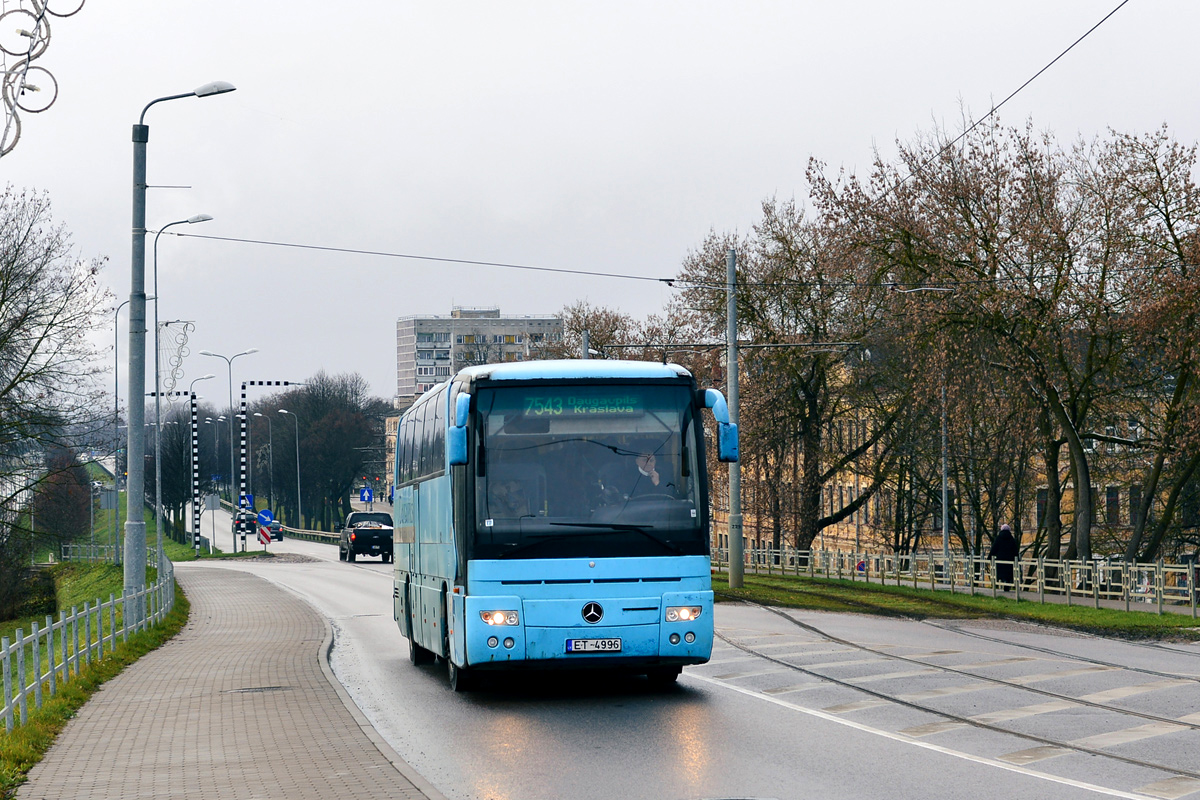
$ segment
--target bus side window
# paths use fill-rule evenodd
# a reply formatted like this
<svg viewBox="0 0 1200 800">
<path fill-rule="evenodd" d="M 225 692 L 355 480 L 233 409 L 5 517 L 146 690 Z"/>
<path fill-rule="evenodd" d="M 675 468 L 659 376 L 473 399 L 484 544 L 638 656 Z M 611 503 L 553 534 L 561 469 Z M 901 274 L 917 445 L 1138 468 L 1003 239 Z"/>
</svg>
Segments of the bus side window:
<svg viewBox="0 0 1200 800">
<path fill-rule="evenodd" d="M 433 405 L 434 417 L 434 426 L 432 431 L 433 443 L 432 457 L 434 462 L 433 471 L 442 471 L 445 467 L 445 459 L 446 419 L 445 410 L 446 396 L 447 392 L 442 389 L 434 399 Z"/>
<path fill-rule="evenodd" d="M 399 427 L 397 431 L 396 450 L 396 469 L 395 484 L 399 486 L 407 481 L 406 441 L 407 429 L 406 420 L 402 419 Z"/>
<path fill-rule="evenodd" d="M 410 431 L 408 439 L 410 445 L 409 450 L 409 462 L 410 480 L 415 480 L 420 477 L 420 449 L 422 433 L 422 421 L 419 408 L 413 415 L 411 422 Z"/>
</svg>

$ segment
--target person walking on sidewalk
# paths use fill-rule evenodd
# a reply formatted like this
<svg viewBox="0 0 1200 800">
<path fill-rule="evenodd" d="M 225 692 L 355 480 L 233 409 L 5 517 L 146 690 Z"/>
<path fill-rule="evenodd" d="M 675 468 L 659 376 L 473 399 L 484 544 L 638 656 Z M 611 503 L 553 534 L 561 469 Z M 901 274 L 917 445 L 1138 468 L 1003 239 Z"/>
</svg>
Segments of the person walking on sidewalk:
<svg viewBox="0 0 1200 800">
<path fill-rule="evenodd" d="M 1018 544 L 1008 524 L 1003 524 L 998 535 L 994 538 L 988 557 L 995 561 L 996 580 L 1002 587 L 1011 587 L 1013 580 L 1014 564 L 1018 554 Z"/>
</svg>

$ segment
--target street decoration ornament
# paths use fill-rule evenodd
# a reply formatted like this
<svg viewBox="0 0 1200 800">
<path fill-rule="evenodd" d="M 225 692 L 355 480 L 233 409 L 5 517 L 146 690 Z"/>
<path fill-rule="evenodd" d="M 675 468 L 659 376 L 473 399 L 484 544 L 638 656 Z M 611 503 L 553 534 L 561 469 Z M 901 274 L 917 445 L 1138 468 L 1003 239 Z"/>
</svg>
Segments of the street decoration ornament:
<svg viewBox="0 0 1200 800">
<path fill-rule="evenodd" d="M 33 61 L 41 57 L 48 48 L 51 34 L 49 17 L 70 17 L 82 9 L 85 0 L 0 0 L 0 70 L 4 74 L 0 92 L 5 118 L 0 140 L 0 157 L 10 153 L 21 136 L 21 121 L 18 112 L 39 113 L 51 107 L 57 98 L 58 84 L 52 73 L 43 67 L 33 65 Z"/>
</svg>

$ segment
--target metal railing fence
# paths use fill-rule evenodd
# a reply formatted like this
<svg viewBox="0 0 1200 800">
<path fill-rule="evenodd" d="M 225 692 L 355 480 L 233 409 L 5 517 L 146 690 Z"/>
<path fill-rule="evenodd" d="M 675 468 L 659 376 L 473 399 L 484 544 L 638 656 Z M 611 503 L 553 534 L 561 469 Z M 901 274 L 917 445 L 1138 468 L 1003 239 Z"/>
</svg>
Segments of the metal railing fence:
<svg viewBox="0 0 1200 800">
<path fill-rule="evenodd" d="M 1068 605 L 1092 605 L 1098 609 L 1104 601 L 1131 611 L 1136 603 L 1151 604 L 1160 615 L 1166 607 L 1197 616 L 1197 583 L 1200 567 L 1192 563 L 1141 562 L 1107 559 L 1089 561 L 1041 558 L 1003 561 L 954 552 L 947 558 L 940 553 L 893 554 L 819 549 L 808 550 L 747 546 L 744 552 L 746 574 L 791 575 L 864 581 L 962 593 L 1012 596 L 1016 599 L 1046 602 L 1047 596 L 1063 597 Z M 716 548 L 712 554 L 713 568 L 719 572 L 729 570 L 728 548 Z"/>
<path fill-rule="evenodd" d="M 101 659 L 134 634 L 159 624 L 174 606 L 176 597 L 173 567 L 170 563 L 153 584 L 132 594 L 110 595 L 108 601 L 85 602 L 82 609 L 74 605 L 70 612 L 60 611 L 56 622 L 51 614 L 46 616 L 44 625 L 32 621 L 29 634 L 18 628 L 14 637 L 0 637 L 0 671 L 3 681 L 3 705 L 0 709 L 6 732 L 27 721 L 30 702 L 37 710 L 92 661 Z M 146 608 L 142 619 L 128 619 L 124 612 L 132 601 L 134 608 Z"/>
<path fill-rule="evenodd" d="M 87 543 L 88 544 L 70 543 L 61 545 L 61 558 L 63 562 L 114 563 L 114 545 L 110 545 Z M 152 565 L 157 563 L 157 547 L 147 546 L 147 563 Z"/>
</svg>

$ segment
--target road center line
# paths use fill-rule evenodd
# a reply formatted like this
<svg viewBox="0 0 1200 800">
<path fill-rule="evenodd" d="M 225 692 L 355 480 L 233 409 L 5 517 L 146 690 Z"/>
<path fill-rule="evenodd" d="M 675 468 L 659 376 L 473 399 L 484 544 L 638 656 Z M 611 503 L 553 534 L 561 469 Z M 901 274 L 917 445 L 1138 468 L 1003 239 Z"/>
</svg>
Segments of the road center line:
<svg viewBox="0 0 1200 800">
<path fill-rule="evenodd" d="M 994 759 L 954 750 L 928 742 L 917 740 L 905 735 L 875 728 L 826 712 L 797 705 L 784 700 L 687 671 L 683 674 L 686 678 L 698 680 L 739 693 L 746 696 L 862 732 L 963 760 L 1066 786 L 1096 792 L 1107 796 L 1135 800 L 1145 800 L 1145 795 L 1126 792 L 1081 781 L 1051 775 Z"/>
</svg>

